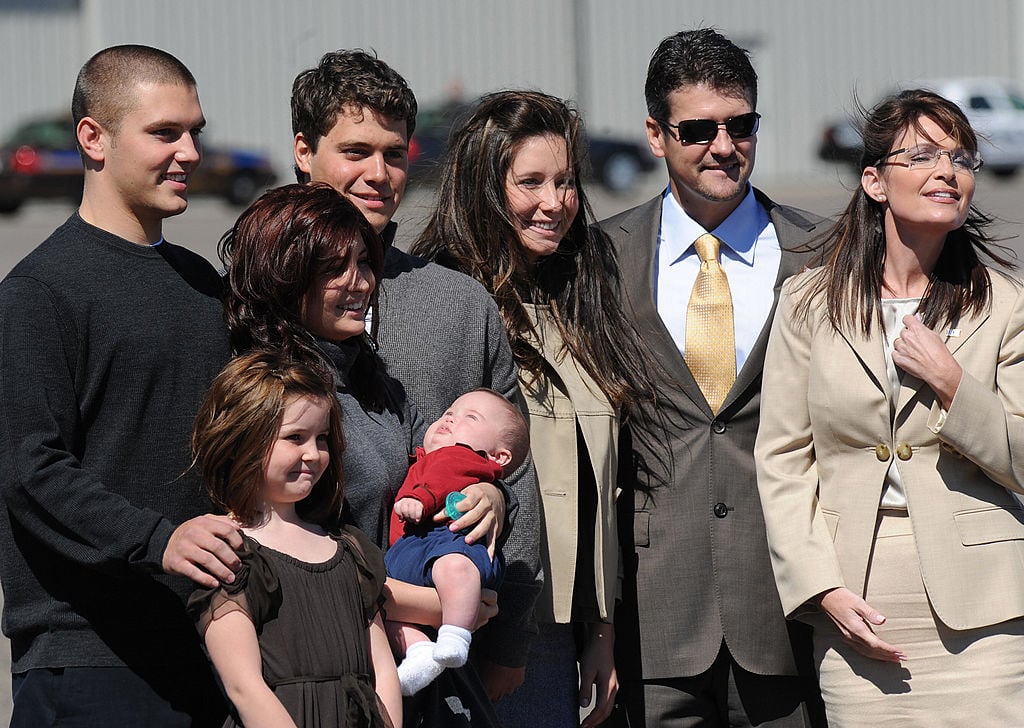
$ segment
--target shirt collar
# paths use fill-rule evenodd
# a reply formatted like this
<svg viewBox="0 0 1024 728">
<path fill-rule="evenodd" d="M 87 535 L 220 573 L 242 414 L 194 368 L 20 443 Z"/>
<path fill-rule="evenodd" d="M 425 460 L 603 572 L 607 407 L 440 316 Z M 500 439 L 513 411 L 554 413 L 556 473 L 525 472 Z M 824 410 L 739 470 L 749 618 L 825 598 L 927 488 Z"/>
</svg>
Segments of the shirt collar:
<svg viewBox="0 0 1024 728">
<path fill-rule="evenodd" d="M 752 186 L 748 186 L 748 191 L 738 207 L 713 231 L 706 230 L 688 215 L 671 193 L 671 189 L 667 187 L 663 197 L 663 206 L 661 232 L 661 245 L 666 247 L 670 264 L 678 262 L 688 255 L 696 255 L 693 243 L 702 234 L 712 232 L 723 242 L 722 253 L 752 266 L 754 262 L 755 247 L 758 237 L 770 221 L 767 211 L 757 202 Z"/>
</svg>

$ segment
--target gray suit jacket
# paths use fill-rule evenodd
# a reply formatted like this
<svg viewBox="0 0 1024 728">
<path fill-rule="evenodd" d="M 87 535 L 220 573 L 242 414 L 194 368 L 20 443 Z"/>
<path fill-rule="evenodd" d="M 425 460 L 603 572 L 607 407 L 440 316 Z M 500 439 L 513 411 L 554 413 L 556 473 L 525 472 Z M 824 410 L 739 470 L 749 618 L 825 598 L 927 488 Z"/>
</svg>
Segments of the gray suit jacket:
<svg viewBox="0 0 1024 728">
<path fill-rule="evenodd" d="M 692 676 L 708 670 L 725 641 L 735 661 L 749 672 L 766 675 L 796 675 L 791 642 L 770 565 L 763 515 L 757 490 L 753 450 L 759 419 L 761 373 L 771 320 L 770 316 L 717 417 L 713 415 L 656 308 L 653 294 L 656 252 L 662 205 L 661 196 L 600 223 L 617 248 L 627 308 L 655 364 L 661 422 L 634 424 L 635 489 L 620 499 L 626 592 L 617 639 L 623 648 L 638 647 L 640 675 L 623 676 L 647 679 Z M 823 218 L 775 204 L 756 189 L 757 200 L 767 209 L 784 251 L 774 291 L 777 303 L 782 282 L 813 260 L 809 251 L 797 251 L 825 229 Z M 634 584 L 636 602 L 630 605 L 630 584 Z"/>
</svg>

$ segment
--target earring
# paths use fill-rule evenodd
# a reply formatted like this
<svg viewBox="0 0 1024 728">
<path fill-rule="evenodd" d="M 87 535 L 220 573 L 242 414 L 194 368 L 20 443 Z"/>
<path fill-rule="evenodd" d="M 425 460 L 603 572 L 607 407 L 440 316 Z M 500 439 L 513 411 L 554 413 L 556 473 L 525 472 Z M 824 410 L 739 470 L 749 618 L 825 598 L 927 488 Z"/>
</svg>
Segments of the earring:
<svg viewBox="0 0 1024 728">
<path fill-rule="evenodd" d="M 877 197 L 877 201 L 881 203 L 881 202 L 885 202 L 887 198 L 885 194 L 881 194 Z"/>
</svg>

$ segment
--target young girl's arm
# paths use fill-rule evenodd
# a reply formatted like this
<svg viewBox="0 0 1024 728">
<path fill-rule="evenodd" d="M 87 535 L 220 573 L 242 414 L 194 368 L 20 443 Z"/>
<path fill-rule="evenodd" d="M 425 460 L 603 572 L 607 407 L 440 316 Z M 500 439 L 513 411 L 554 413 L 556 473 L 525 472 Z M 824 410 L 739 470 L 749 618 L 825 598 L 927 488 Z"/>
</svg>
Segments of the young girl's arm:
<svg viewBox="0 0 1024 728">
<path fill-rule="evenodd" d="M 210 622 L 204 637 L 212 661 L 225 687 L 228 696 L 238 711 L 243 724 L 248 728 L 296 728 L 294 721 L 263 679 L 261 657 L 255 629 L 247 614 L 241 611 L 231 611 Z"/>
<path fill-rule="evenodd" d="M 400 728 L 403 722 L 402 707 L 402 696 L 396 666 L 380 614 L 378 613 L 374 618 L 369 627 L 371 659 L 375 676 L 375 687 L 377 695 L 387 711 L 386 719 L 390 719 L 392 725 L 396 728 Z"/>
</svg>

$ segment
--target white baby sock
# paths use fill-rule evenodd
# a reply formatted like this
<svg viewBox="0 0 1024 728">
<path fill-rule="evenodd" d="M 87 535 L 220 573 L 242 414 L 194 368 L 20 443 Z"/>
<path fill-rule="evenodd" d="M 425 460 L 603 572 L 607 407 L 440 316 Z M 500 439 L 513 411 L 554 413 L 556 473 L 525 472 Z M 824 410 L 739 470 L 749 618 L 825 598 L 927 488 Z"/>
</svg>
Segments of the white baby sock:
<svg viewBox="0 0 1024 728">
<path fill-rule="evenodd" d="M 428 641 L 421 641 L 413 644 L 408 647 L 405 657 L 397 669 L 403 696 L 412 696 L 430 684 L 444 671 L 445 667 L 434 659 L 432 653 L 435 647 L 435 643 Z"/>
<path fill-rule="evenodd" d="M 433 659 L 445 667 L 458 667 L 464 665 L 467 661 L 472 637 L 472 633 L 467 629 L 452 625 L 442 625 L 438 632 L 437 642 L 433 650 Z"/>
</svg>

